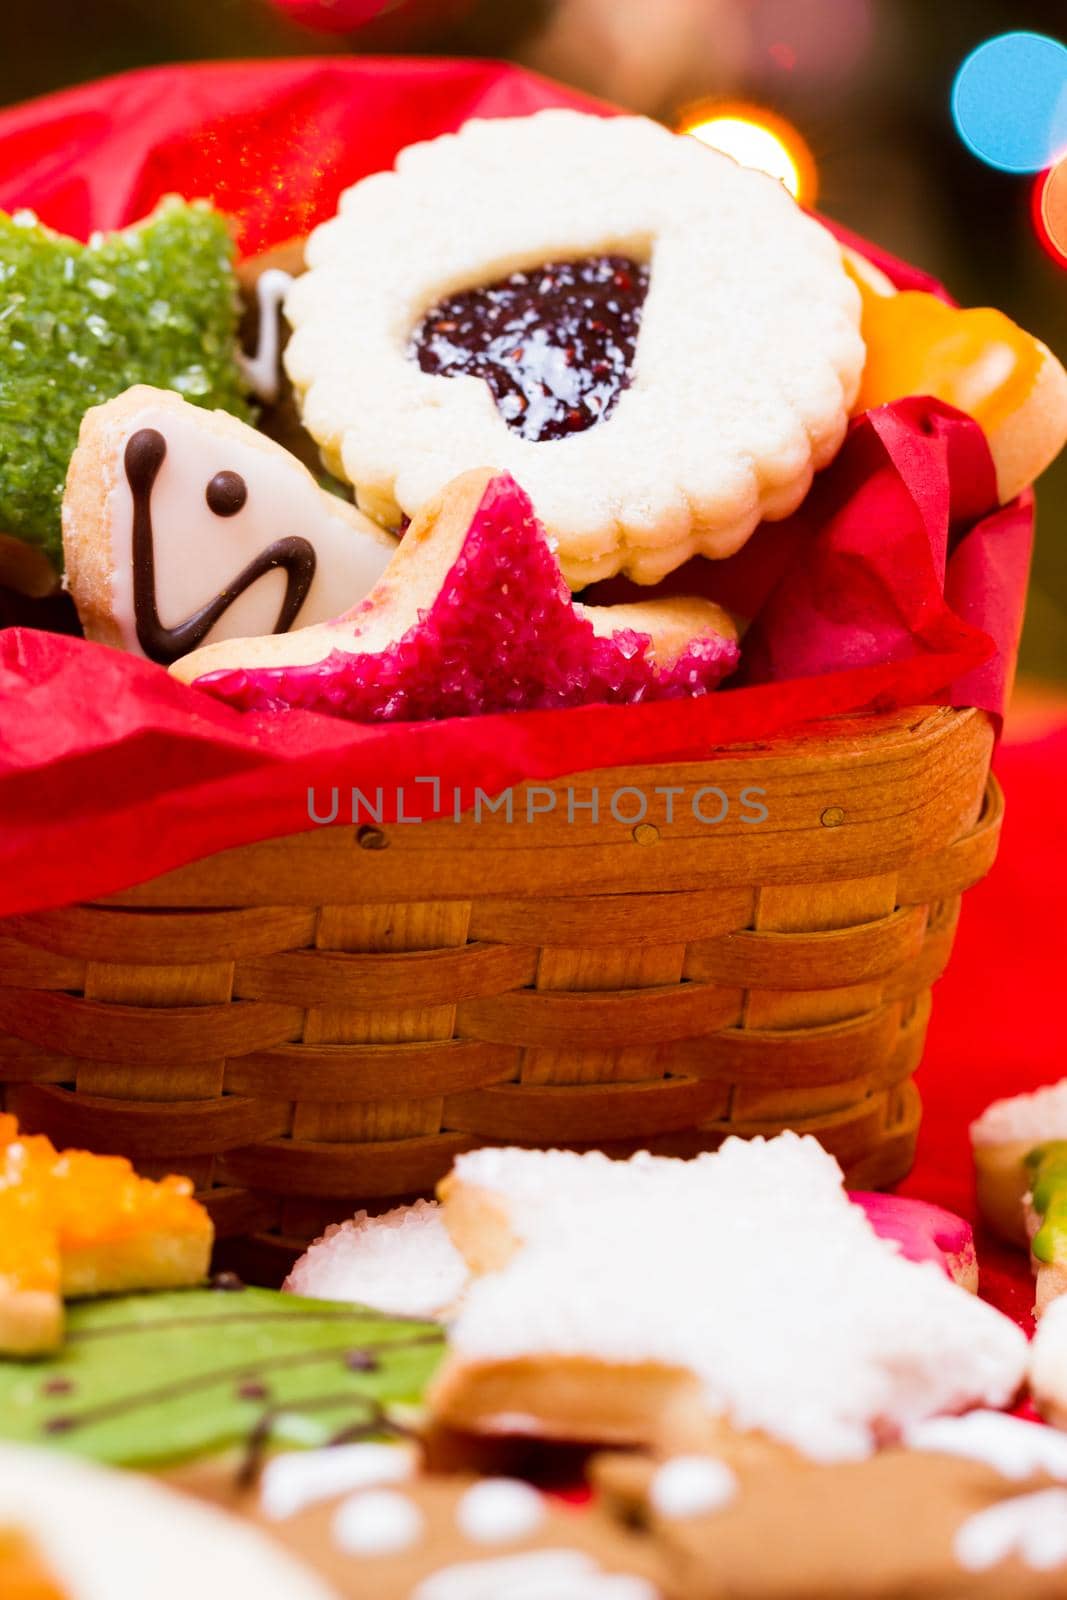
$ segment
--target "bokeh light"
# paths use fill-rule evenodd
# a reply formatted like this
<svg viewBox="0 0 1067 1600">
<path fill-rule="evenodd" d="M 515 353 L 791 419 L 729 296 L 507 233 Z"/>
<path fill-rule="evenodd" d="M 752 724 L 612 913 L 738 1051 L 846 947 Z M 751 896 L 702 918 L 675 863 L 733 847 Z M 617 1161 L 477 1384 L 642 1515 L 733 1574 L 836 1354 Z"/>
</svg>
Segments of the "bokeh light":
<svg viewBox="0 0 1067 1600">
<path fill-rule="evenodd" d="M 817 186 L 816 166 L 811 150 L 797 129 L 785 119 L 768 109 L 744 102 L 719 102 L 688 109 L 680 120 L 679 131 L 690 135 L 712 148 L 732 157 L 741 165 L 762 171 L 779 180 L 796 199 L 809 206 L 814 200 Z"/>
<path fill-rule="evenodd" d="M 1049 255 L 1062 266 L 1067 266 L 1067 159 L 1062 159 L 1038 180 L 1034 188 L 1033 209 L 1035 228 L 1039 239 Z"/>
<path fill-rule="evenodd" d="M 987 40 L 966 58 L 957 74 L 952 93 L 952 115 L 961 138 L 981 160 L 1004 171 L 1016 173 L 1038 172 L 1051 166 L 1067 149 L 1067 47 L 1052 37 L 1031 32 L 1011 32 Z"/>
<path fill-rule="evenodd" d="M 743 9 L 751 36 L 753 57 L 749 64 L 749 72 L 759 74 L 761 64 L 771 63 L 780 71 L 794 72 L 809 87 L 817 85 L 831 88 L 848 82 L 869 55 L 874 29 L 873 0 L 818 0 L 762 0 Z"/>
</svg>

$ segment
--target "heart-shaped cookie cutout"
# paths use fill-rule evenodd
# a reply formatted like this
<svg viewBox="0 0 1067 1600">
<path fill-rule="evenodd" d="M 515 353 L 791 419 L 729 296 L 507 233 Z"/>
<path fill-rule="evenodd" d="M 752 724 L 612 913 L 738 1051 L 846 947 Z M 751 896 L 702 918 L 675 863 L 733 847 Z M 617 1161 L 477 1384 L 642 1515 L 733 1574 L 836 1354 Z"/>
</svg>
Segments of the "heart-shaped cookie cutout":
<svg viewBox="0 0 1067 1600">
<path fill-rule="evenodd" d="M 485 380 L 508 427 L 524 439 L 547 442 L 584 431 L 609 417 L 623 389 L 629 387 L 650 267 L 621 255 L 600 255 L 569 262 L 553 262 L 511 275 L 491 285 L 463 291 L 446 298 L 428 312 L 413 337 L 412 352 L 424 372 L 450 377 L 468 375 Z"/>
</svg>

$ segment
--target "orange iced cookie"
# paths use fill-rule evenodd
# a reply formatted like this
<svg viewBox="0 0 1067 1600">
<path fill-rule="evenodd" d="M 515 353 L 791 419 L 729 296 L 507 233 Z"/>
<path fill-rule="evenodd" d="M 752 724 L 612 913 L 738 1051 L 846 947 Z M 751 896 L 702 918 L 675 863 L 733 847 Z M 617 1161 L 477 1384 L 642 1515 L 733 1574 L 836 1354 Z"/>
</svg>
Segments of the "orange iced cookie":
<svg viewBox="0 0 1067 1600">
<path fill-rule="evenodd" d="M 0 1528 L 0 1592 L 6 1600 L 64 1600 L 63 1592 L 53 1580 L 40 1561 L 33 1547 L 19 1531 Z"/>
<path fill-rule="evenodd" d="M 985 432 L 996 467 L 999 500 L 1006 504 L 1039 476 L 1067 442 L 1067 372 L 1047 347 L 1000 312 L 992 308 L 956 309 L 928 292 L 895 290 L 889 279 L 854 252 L 845 251 L 845 266 L 860 289 L 862 304 L 861 332 L 867 352 L 855 414 L 911 395 L 930 395 L 973 416 Z"/>
<path fill-rule="evenodd" d="M 205 1209 L 193 1198 L 191 1181 L 177 1176 L 155 1182 L 139 1177 L 126 1159 L 77 1151 L 57 1152 L 50 1140 L 41 1136 L 20 1136 L 15 1118 L 0 1116 L 0 1353 L 31 1354 L 57 1347 L 63 1334 L 63 1299 L 142 1289 L 173 1288 L 197 1282 L 207 1273 L 214 1230 Z"/>
</svg>

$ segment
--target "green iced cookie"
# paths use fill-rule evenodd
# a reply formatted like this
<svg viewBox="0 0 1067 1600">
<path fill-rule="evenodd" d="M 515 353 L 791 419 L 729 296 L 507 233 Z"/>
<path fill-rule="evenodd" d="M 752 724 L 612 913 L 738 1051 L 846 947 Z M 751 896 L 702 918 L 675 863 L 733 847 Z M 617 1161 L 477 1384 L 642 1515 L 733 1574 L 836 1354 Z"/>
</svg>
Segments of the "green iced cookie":
<svg viewBox="0 0 1067 1600">
<path fill-rule="evenodd" d="M 445 1335 L 435 1323 L 386 1317 L 374 1311 L 249 1287 L 232 1292 L 202 1289 L 123 1296 L 69 1306 L 65 1347 L 56 1357 L 38 1361 L 0 1361 L 0 1439 L 55 1446 L 113 1464 L 142 1467 L 172 1463 L 237 1447 L 257 1449 L 274 1444 L 314 1447 L 389 1431 L 391 1407 L 417 1404 L 442 1355 Z"/>
<path fill-rule="evenodd" d="M 43 228 L 29 213 L 0 214 L 0 529 L 43 548 L 59 565 L 61 558 L 60 512 L 65 476 L 84 412 L 138 382 L 176 390 L 191 401 L 250 417 L 246 388 L 237 360 L 238 304 L 232 244 L 225 218 L 208 205 L 170 198 L 141 225 L 82 244 Z"/>
<path fill-rule="evenodd" d="M 1047 1264 L 1067 1256 L 1067 1141 L 1053 1141 L 1035 1148 L 1025 1159 L 1030 1181 L 1033 1209 L 1040 1222 L 1040 1228 L 1031 1242 L 1032 1251 L 1036 1259 Z"/>
</svg>

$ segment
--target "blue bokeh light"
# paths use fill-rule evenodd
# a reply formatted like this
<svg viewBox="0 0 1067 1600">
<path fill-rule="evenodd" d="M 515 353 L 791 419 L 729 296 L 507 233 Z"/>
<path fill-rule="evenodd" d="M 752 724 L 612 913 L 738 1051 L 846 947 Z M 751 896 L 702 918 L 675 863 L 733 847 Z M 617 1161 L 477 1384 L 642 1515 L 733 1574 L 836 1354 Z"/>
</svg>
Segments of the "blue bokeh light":
<svg viewBox="0 0 1067 1600">
<path fill-rule="evenodd" d="M 961 138 L 980 159 L 1001 170 L 1016 173 L 1035 173 L 1052 165 L 1067 149 L 1067 46 L 1053 38 L 1032 32 L 1011 32 L 989 39 L 968 55 L 959 70 L 952 89 L 952 115 Z"/>
</svg>

